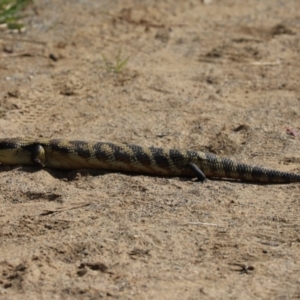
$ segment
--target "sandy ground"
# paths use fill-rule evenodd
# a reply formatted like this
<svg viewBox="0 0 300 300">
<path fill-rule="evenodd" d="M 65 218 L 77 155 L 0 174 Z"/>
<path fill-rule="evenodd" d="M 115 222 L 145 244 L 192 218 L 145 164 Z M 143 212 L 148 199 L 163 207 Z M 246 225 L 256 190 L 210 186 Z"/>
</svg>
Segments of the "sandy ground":
<svg viewBox="0 0 300 300">
<path fill-rule="evenodd" d="M 141 145 L 208 151 L 241 161 L 293 172 L 300 172 L 300 142 L 297 134 L 300 130 L 300 2 L 275 0 L 229 0 L 147 1 L 38 0 L 27 12 L 27 30 L 21 34 L 2 31 L 0 36 L 1 48 L 0 114 L 1 138 L 14 136 L 49 137 L 133 143 Z M 0 299 L 95 299 L 104 298 L 135 299 L 295 299 L 300 297 L 300 208 L 299 204 L 300 184 L 276 185 L 262 185 L 225 181 L 208 181 L 204 184 L 185 178 L 165 178 L 113 173 L 66 172 L 23 167 L 9 168 L 2 166 L 0 172 Z M 128 58 L 128 64 L 117 73 L 119 62 Z"/>
</svg>

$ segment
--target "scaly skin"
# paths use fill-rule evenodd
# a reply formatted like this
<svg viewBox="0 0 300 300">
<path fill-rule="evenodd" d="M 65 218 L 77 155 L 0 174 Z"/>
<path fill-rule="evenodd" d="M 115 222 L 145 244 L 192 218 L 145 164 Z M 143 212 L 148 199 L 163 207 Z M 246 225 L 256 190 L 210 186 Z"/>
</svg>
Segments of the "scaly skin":
<svg viewBox="0 0 300 300">
<path fill-rule="evenodd" d="M 84 168 L 123 172 L 127 172 L 163 176 L 175 176 L 196 177 L 203 182 L 208 177 L 233 179 L 251 182 L 274 183 L 279 183 L 300 182 L 300 174 L 296 174 L 268 169 L 235 162 L 226 158 L 221 158 L 209 153 L 197 152 L 188 150 L 184 151 L 151 147 L 142 147 L 135 145 L 119 144 L 115 144 L 103 142 L 71 141 L 55 139 L 34 139 L 11 138 L 7 139 L 0 139 L 0 163 L 7 165 L 35 165 L 41 167 L 46 167 L 60 169 L 75 169 Z"/>
</svg>

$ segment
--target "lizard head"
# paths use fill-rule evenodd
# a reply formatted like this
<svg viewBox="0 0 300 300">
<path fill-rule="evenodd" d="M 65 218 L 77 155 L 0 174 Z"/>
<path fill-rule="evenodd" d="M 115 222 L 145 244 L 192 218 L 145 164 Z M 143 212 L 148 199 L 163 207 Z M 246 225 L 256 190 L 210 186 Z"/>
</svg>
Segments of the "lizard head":
<svg viewBox="0 0 300 300">
<path fill-rule="evenodd" d="M 12 138 L 8 139 L 0 139 L 0 163 L 4 165 L 25 165 L 32 164 L 32 160 L 31 157 L 32 153 L 29 148 L 28 150 L 28 145 L 23 144 L 21 139 L 17 138 Z"/>
</svg>

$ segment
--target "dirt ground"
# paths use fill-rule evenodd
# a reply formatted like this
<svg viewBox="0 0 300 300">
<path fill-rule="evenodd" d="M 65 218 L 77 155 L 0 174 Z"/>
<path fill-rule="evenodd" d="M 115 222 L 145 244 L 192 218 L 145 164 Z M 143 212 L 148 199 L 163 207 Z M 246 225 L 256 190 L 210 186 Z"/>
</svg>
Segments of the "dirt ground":
<svg viewBox="0 0 300 300">
<path fill-rule="evenodd" d="M 207 151 L 249 163 L 291 172 L 300 173 L 300 84 L 300 2 L 276 0 L 148 1 L 37 0 L 26 12 L 26 31 L 20 34 L 1 30 L 0 138 L 22 136 L 93 140 L 132 143 L 140 145 Z M 132 299 L 300 299 L 300 184 L 264 185 L 225 181 L 208 181 L 203 184 L 191 179 L 154 177 L 140 175 L 40 170 L 29 167 L 0 168 L 0 299 L 92 299 L 107 298 Z M 128 57 L 127 66 L 121 65 Z"/>
</svg>

